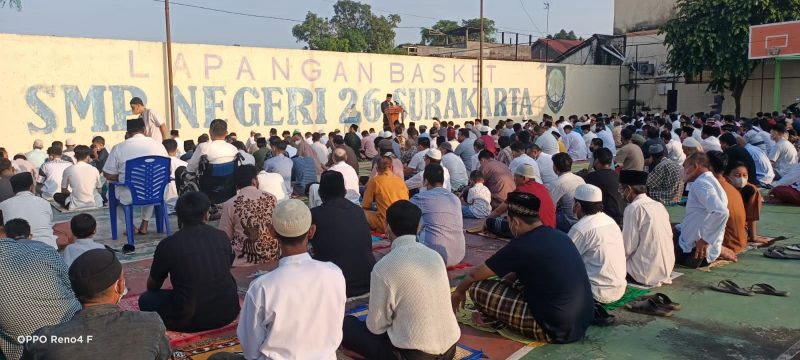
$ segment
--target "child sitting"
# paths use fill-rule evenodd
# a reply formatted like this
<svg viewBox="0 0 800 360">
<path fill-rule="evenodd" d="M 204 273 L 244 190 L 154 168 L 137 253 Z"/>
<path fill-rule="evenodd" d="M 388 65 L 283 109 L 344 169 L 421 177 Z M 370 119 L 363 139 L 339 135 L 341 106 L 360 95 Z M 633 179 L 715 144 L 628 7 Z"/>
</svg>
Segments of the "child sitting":
<svg viewBox="0 0 800 360">
<path fill-rule="evenodd" d="M 465 218 L 474 218 L 478 219 L 488 217 L 491 211 L 491 192 L 484 184 L 484 179 L 482 173 L 477 170 L 471 172 L 469 180 L 469 185 L 470 187 L 467 193 L 466 204 L 462 206 L 462 213 Z"/>
<path fill-rule="evenodd" d="M 67 245 L 61 254 L 68 269 L 72 262 L 85 252 L 94 249 L 105 249 L 104 245 L 94 242 L 92 238 L 96 231 L 96 221 L 93 216 L 85 213 L 81 213 L 73 217 L 70 222 L 70 230 L 77 239 L 74 243 Z"/>
</svg>

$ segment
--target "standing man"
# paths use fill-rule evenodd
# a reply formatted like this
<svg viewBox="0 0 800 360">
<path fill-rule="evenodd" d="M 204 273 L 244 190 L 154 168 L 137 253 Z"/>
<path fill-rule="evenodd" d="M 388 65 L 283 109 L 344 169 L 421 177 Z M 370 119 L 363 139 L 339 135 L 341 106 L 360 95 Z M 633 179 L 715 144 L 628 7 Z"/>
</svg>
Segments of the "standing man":
<svg viewBox="0 0 800 360">
<path fill-rule="evenodd" d="M 141 98 L 137 97 L 131 98 L 130 105 L 131 109 L 134 115 L 139 115 L 139 119 L 143 120 L 145 124 L 145 130 L 144 135 L 153 139 L 160 144 L 163 140 L 167 138 L 167 129 L 166 125 L 157 115 L 153 110 L 146 108 Z"/>
<path fill-rule="evenodd" d="M 388 93 L 385 101 L 381 103 L 381 111 L 383 115 L 383 128 L 385 129 L 395 127 L 391 123 L 388 116 L 388 111 L 389 107 L 393 106 L 397 106 L 398 104 L 397 102 L 393 101 L 392 94 Z"/>
</svg>

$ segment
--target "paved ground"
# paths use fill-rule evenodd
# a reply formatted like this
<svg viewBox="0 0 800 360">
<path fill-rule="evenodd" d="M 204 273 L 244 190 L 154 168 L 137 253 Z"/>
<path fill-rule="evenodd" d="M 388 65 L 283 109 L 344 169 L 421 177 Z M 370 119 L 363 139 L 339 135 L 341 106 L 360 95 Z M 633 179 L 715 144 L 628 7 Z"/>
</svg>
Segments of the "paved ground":
<svg viewBox="0 0 800 360">
<path fill-rule="evenodd" d="M 462 343 L 483 350 L 491 359 L 518 358 L 579 359 L 777 359 L 795 344 L 794 350 L 782 359 L 799 358 L 800 344 L 800 315 L 797 298 L 800 294 L 800 261 L 792 260 L 783 261 L 764 258 L 761 250 L 753 250 L 741 256 L 739 262 L 715 268 L 710 272 L 682 269 L 685 274 L 673 284 L 657 289 L 682 304 L 682 309 L 671 318 L 656 318 L 630 313 L 621 309 L 611 312 L 619 318 L 617 325 L 607 328 L 590 328 L 587 338 L 581 342 L 567 345 L 549 345 L 533 348 L 492 335 L 462 327 Z M 787 244 L 800 242 L 800 208 L 764 205 L 758 233 L 769 236 L 786 236 L 791 239 L 781 242 Z M 151 225 L 151 234 L 137 237 L 137 254 L 123 257 L 128 284 L 132 294 L 143 291 L 154 246 L 164 235 L 154 234 L 155 227 Z M 709 290 L 707 286 L 723 279 L 730 279 L 743 286 L 765 282 L 792 293 L 790 298 L 782 298 L 760 295 L 745 297 L 719 293 Z M 467 235 L 467 261 L 475 266 L 504 244 L 500 241 Z M 98 218 L 99 228 L 96 240 L 119 249 L 126 240 L 111 241 L 107 209 L 90 211 Z M 254 273 L 270 266 L 234 269 L 234 273 L 241 292 L 246 289 Z M 674 206 L 670 211 L 673 222 L 680 221 L 685 209 Z M 468 270 L 450 271 L 451 279 L 461 275 Z M 58 220 L 68 220 L 73 214 L 56 214 Z M 178 229 L 174 215 L 171 219 L 173 230 Z"/>
</svg>

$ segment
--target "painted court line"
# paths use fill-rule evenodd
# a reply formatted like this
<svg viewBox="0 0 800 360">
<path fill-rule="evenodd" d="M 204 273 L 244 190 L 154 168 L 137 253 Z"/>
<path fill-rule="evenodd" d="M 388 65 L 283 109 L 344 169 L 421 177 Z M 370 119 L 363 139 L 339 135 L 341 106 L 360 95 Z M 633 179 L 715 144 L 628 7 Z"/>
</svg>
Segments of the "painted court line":
<svg viewBox="0 0 800 360">
<path fill-rule="evenodd" d="M 800 355 L 800 341 L 798 341 L 777 358 L 777 360 L 787 360 L 794 359 L 799 353 Z"/>
<path fill-rule="evenodd" d="M 534 347 L 526 346 L 524 346 L 512 354 L 506 359 L 509 360 L 518 360 L 520 359 L 526 355 L 531 351 L 535 348 Z"/>
</svg>

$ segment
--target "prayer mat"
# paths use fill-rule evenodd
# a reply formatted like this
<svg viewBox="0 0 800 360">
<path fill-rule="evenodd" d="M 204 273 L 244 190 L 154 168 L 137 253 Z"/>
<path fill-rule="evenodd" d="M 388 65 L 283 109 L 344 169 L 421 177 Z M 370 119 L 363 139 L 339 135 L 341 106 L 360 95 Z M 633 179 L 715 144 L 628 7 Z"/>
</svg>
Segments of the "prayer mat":
<svg viewBox="0 0 800 360">
<path fill-rule="evenodd" d="M 156 248 L 159 242 L 158 241 L 137 243 L 135 245 L 136 249 L 133 253 L 125 254 L 121 252 L 122 245 L 126 244 L 125 237 L 120 234 L 120 236 L 116 242 L 112 243 L 111 247 L 115 250 L 115 254 L 121 263 L 125 263 L 147 259 L 152 259 Z"/>
<path fill-rule="evenodd" d="M 502 328 L 498 329 L 477 324 L 473 320 L 473 313 L 478 312 L 474 308 L 474 303 L 467 295 L 464 308 L 460 309 L 456 314 L 457 321 L 462 324 L 469 326 L 477 330 L 485 332 L 497 334 L 509 340 L 524 344 L 526 346 L 536 348 L 547 344 L 524 336 L 506 328 Z"/>
<path fill-rule="evenodd" d="M 463 262 L 463 261 L 453 266 L 449 266 L 445 269 L 448 271 L 458 270 L 470 268 L 475 266 L 467 262 Z"/>
<path fill-rule="evenodd" d="M 627 286 L 626 290 L 623 296 L 618 300 L 614 302 L 607 304 L 603 304 L 603 308 L 604 308 L 608 311 L 616 309 L 622 307 L 626 304 L 646 294 L 650 293 L 650 290 Z"/>
<path fill-rule="evenodd" d="M 648 286 L 636 283 L 634 283 L 628 282 L 628 289 L 633 288 L 648 290 L 650 290 L 656 288 L 656 286 Z M 676 271 L 673 270 L 670 277 L 672 281 L 684 275 L 684 273 Z M 665 285 L 670 285 L 668 284 L 662 284 Z"/>
<path fill-rule="evenodd" d="M 231 337 L 219 338 L 199 343 L 188 345 L 173 351 L 173 360 L 205 360 L 217 353 L 222 352 L 242 352 L 241 344 L 235 335 Z"/>
<path fill-rule="evenodd" d="M 483 225 L 479 225 L 471 228 L 465 229 L 466 233 L 480 236 L 492 239 L 495 239 L 509 242 L 512 240 L 508 238 L 501 237 L 495 234 L 484 230 Z"/>
<path fill-rule="evenodd" d="M 190 346 L 194 346 L 199 343 L 211 341 L 216 338 L 227 333 L 232 333 L 235 340 L 235 334 L 238 324 L 238 316 L 232 323 L 220 328 L 194 333 L 185 333 L 166 330 L 166 334 L 170 341 L 171 348 L 178 348 Z M 140 294 L 136 294 L 127 296 L 120 301 L 119 306 L 123 311 L 139 311 L 138 301 Z M 198 359 L 194 357 L 188 357 L 187 359 Z M 205 359 L 205 357 L 201 357 L 200 359 Z M 242 301 L 240 298 L 240 306 Z"/>
<path fill-rule="evenodd" d="M 77 209 L 71 210 L 63 208 L 62 206 L 53 200 L 48 200 L 52 208 L 61 213 L 67 213 L 65 214 L 72 213 L 76 214 L 79 213 L 86 213 L 91 212 L 95 210 L 107 209 L 107 206 L 97 207 L 93 207 Z"/>
<path fill-rule="evenodd" d="M 787 239 L 787 237 L 783 236 L 774 237 L 762 236 L 757 236 L 758 241 L 759 240 L 763 242 L 761 243 L 752 242 L 748 242 L 748 248 L 763 248 L 768 247 L 774 245 L 775 242 Z"/>
<path fill-rule="evenodd" d="M 456 353 L 454 359 L 461 360 L 477 360 L 483 358 L 483 352 L 469 347 L 460 343 L 458 343 L 456 347 Z M 362 305 L 345 312 L 345 314 L 349 316 L 353 316 L 357 317 L 361 321 L 365 321 L 368 313 L 368 309 L 367 305 Z"/>
</svg>

